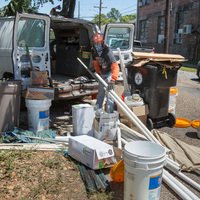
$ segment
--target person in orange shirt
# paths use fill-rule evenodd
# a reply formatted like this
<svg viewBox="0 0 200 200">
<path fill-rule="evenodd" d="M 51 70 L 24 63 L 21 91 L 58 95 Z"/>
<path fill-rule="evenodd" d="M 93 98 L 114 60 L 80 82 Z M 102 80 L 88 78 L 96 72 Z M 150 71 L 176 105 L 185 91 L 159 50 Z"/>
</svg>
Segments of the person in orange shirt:
<svg viewBox="0 0 200 200">
<path fill-rule="evenodd" d="M 107 91 L 112 89 L 114 90 L 115 81 L 117 80 L 119 73 L 119 65 L 118 65 L 111 49 L 104 43 L 103 36 L 101 33 L 95 33 L 93 37 L 93 46 L 91 51 L 92 53 L 92 57 L 94 61 L 94 66 L 96 73 L 98 73 L 108 85 Z M 100 82 L 99 85 L 97 99 L 96 105 L 98 105 L 99 109 L 102 108 L 103 103 L 105 94 L 105 91 L 103 86 Z M 114 109 L 114 101 L 108 93 L 107 96 L 107 112 L 109 113 L 113 113 Z"/>
</svg>

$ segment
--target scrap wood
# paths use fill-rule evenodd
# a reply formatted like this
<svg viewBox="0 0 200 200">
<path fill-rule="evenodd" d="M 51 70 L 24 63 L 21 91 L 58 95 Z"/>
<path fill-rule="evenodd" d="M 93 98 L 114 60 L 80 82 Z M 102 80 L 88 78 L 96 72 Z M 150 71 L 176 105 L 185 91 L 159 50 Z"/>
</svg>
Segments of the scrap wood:
<svg viewBox="0 0 200 200">
<path fill-rule="evenodd" d="M 9 149 L 24 150 L 40 150 L 49 151 L 53 150 L 54 151 L 63 149 L 67 150 L 68 149 L 65 145 L 59 144 L 49 144 L 33 143 L 11 143 L 7 144 L 0 144 L 0 148 L 1 150 L 5 149 Z"/>
<path fill-rule="evenodd" d="M 181 64 L 182 60 L 177 60 L 173 61 L 171 60 L 167 60 L 151 59 L 147 58 L 149 59 L 138 59 L 134 61 L 131 65 L 131 66 L 136 67 L 140 67 L 148 63 L 148 64 L 152 65 L 150 64 L 154 65 L 157 64 L 166 66 L 168 68 L 175 68 L 173 67 L 177 68 L 180 67 L 180 62 Z"/>
<path fill-rule="evenodd" d="M 133 52 L 131 53 L 134 58 L 143 58 L 158 59 L 173 60 L 182 60 L 186 61 L 186 60 L 183 56 L 174 54 L 169 54 L 153 53 L 149 53 L 137 52 Z"/>
<path fill-rule="evenodd" d="M 188 144 L 176 138 L 171 136 L 164 132 L 159 131 L 155 129 L 154 129 L 151 131 L 153 134 L 161 144 L 171 150 L 171 154 L 169 154 L 169 157 L 173 160 L 181 165 L 181 169 L 185 171 L 191 171 L 200 170 L 200 148 Z"/>
</svg>

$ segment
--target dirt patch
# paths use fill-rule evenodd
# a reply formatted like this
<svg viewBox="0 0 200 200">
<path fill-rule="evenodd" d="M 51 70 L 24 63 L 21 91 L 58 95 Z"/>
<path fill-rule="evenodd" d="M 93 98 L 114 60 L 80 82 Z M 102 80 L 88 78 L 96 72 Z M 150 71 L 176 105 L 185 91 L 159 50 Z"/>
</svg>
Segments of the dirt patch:
<svg viewBox="0 0 200 200">
<path fill-rule="evenodd" d="M 0 173 L 0 179 L 1 185 L 0 187 L 1 199 L 66 199 L 87 199 L 87 196 L 84 185 L 82 182 L 77 165 L 73 162 L 71 162 L 69 158 L 65 158 L 61 152 L 52 152 L 30 151 L 24 151 L 26 150 L 19 151 L 13 150 L 11 151 L 5 150 L 0 152 L 0 164 L 1 168 Z"/>
</svg>

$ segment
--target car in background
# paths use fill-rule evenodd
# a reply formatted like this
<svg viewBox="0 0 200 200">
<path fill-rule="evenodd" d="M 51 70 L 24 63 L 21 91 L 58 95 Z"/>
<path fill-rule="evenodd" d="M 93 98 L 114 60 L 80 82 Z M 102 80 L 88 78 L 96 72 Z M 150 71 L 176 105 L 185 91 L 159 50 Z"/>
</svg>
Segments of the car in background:
<svg viewBox="0 0 200 200">
<path fill-rule="evenodd" d="M 197 65 L 197 75 L 200 80 L 200 60 Z"/>
</svg>

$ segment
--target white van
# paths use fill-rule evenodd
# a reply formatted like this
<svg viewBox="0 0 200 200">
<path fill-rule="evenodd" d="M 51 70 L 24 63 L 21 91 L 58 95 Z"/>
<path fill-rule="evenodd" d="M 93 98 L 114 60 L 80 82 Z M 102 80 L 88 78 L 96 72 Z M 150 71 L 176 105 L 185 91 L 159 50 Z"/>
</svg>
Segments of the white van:
<svg viewBox="0 0 200 200">
<path fill-rule="evenodd" d="M 90 53 L 92 44 L 91 39 L 94 33 L 100 32 L 100 31 L 95 23 L 89 21 L 77 19 L 67 18 L 60 16 L 51 16 L 40 14 L 35 14 L 21 13 L 17 12 L 15 17 L 4 17 L 0 18 L 0 79 L 13 77 L 16 80 L 22 80 L 24 90 L 30 83 L 30 71 L 47 71 L 49 76 L 53 79 L 55 90 L 55 100 L 60 99 L 71 99 L 93 94 L 97 93 L 98 83 L 94 81 L 82 65 L 78 62 L 77 57 L 81 59 L 92 71 L 93 67 L 93 64 Z M 129 30 L 126 36 L 131 42 L 133 31 L 133 27 L 128 26 Z M 115 25 L 108 27 L 108 30 L 119 29 Z M 105 42 L 110 35 L 104 32 Z M 86 76 L 89 78 L 78 79 L 76 78 Z M 132 49 L 128 49 L 130 55 Z M 130 48 L 134 45 L 130 44 Z"/>
</svg>

